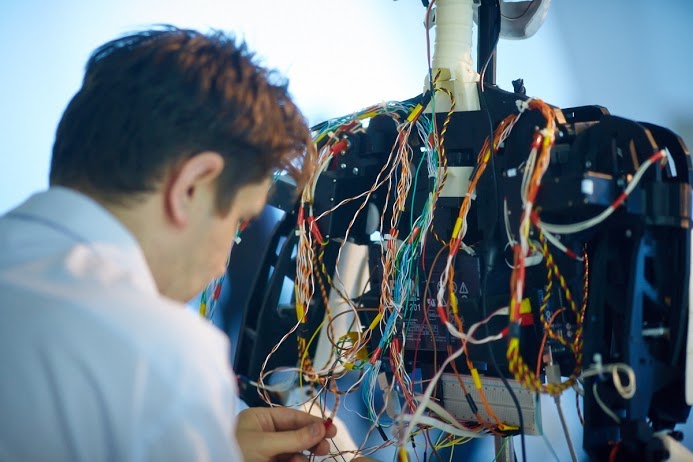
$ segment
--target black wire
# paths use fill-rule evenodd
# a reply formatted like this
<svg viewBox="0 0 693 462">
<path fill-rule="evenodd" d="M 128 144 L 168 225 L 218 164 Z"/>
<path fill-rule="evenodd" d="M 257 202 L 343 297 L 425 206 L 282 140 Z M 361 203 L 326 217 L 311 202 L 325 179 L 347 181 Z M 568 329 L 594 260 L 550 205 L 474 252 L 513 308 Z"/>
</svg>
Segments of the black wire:
<svg viewBox="0 0 693 462">
<path fill-rule="evenodd" d="M 520 432 L 522 455 L 523 461 L 527 461 L 524 427 L 524 422 L 521 408 L 518 399 L 504 375 L 501 371 L 496 359 L 490 342 L 486 342 L 493 367 L 507 389 L 516 408 L 518 413 Z M 491 245 L 487 244 L 487 256 L 486 269 L 483 280 L 481 296 L 482 302 L 482 312 L 485 319 L 488 315 L 487 304 L 487 289 L 488 277 L 495 264 L 495 252 L 491 256 L 488 250 Z M 494 156 L 490 155 L 491 169 L 493 181 L 493 187 L 495 199 L 494 203 L 496 212 L 495 218 L 492 222 L 487 243 L 490 243 L 494 236 L 497 222 L 499 202 L 498 191 L 498 183 L 495 168 Z M 486 104 L 483 91 L 480 91 L 480 101 L 484 109 L 487 116 L 490 129 L 490 149 L 493 150 L 493 126 L 490 112 Z"/>
<path fill-rule="evenodd" d="M 496 254 L 491 249 L 499 214 L 499 205 L 500 201 L 498 191 L 498 182 L 495 165 L 494 146 L 493 123 L 490 111 L 485 101 L 483 81 L 484 81 L 484 74 L 496 50 L 500 33 L 500 28 L 497 28 L 498 32 L 494 40 L 494 44 L 484 65 L 480 76 L 479 95 L 481 106 L 487 117 L 489 132 L 489 148 L 491 152 L 490 158 L 493 186 L 495 218 L 492 222 L 487 241 L 486 268 L 482 284 L 481 298 L 482 312 L 485 319 L 488 315 L 487 304 L 487 289 L 488 277 L 495 265 Z M 504 375 L 501 371 L 490 343 L 488 341 L 487 346 L 492 365 L 508 391 L 515 406 L 518 414 L 520 433 L 522 457 L 523 461 L 527 462 L 524 426 L 524 421 L 521 408 L 516 395 Z M 500 8 L 498 5 L 498 11 L 500 14 Z M 486 327 L 488 333 L 488 324 Z"/>
<path fill-rule="evenodd" d="M 524 427 L 524 421 L 520 405 L 516 395 L 510 386 L 509 382 L 501 371 L 494 354 L 493 350 L 491 346 L 491 342 L 486 343 L 493 367 L 502 381 L 509 393 L 518 413 L 522 455 L 523 461 L 527 462 Z M 487 287 L 488 275 L 492 267 L 487 264 L 487 268 L 482 285 L 482 310 L 484 318 L 488 316 L 486 291 Z"/>
</svg>

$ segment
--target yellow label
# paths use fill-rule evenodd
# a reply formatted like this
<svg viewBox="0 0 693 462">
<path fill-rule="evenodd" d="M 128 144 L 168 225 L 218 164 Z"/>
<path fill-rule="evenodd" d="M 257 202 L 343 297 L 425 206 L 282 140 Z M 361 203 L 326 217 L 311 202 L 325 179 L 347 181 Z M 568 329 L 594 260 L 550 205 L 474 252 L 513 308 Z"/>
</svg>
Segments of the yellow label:
<svg viewBox="0 0 693 462">
<path fill-rule="evenodd" d="M 416 118 L 423 108 L 420 104 L 417 104 L 417 105 L 412 111 L 408 117 L 406 121 L 411 122 Z"/>
<path fill-rule="evenodd" d="M 527 298 L 526 298 L 522 300 L 520 308 L 520 313 L 523 314 L 531 314 L 532 310 L 531 304 L 529 299 Z"/>
<path fill-rule="evenodd" d="M 461 229 L 462 225 L 462 220 L 459 216 L 456 221 L 453 229 L 452 238 L 455 239 L 458 235 Z"/>
<path fill-rule="evenodd" d="M 459 313 L 458 312 L 458 301 L 456 296 L 454 292 L 451 292 L 450 295 L 450 299 L 452 311 L 455 314 Z"/>
<path fill-rule="evenodd" d="M 498 426 L 499 430 L 504 431 L 515 431 L 519 430 L 519 427 L 514 426 L 505 424 L 504 423 L 500 423 Z"/>
<path fill-rule="evenodd" d="M 480 376 L 477 369 L 475 368 L 471 370 L 472 377 L 476 388 L 480 390 L 482 387 Z"/>
<path fill-rule="evenodd" d="M 374 330 L 379 323 L 383 316 L 382 312 L 380 312 L 373 320 L 370 325 L 369 328 L 369 330 Z"/>
<path fill-rule="evenodd" d="M 353 331 L 347 333 L 338 339 L 337 344 L 343 347 L 342 343 L 348 340 L 350 345 L 356 345 L 359 338 L 359 333 Z M 356 352 L 356 359 L 363 361 L 368 361 L 368 352 L 366 346 L 364 346 Z M 347 362 L 344 366 L 348 369 L 353 369 L 354 365 Z M 351 364 L 351 368 L 347 365 Z"/>
</svg>

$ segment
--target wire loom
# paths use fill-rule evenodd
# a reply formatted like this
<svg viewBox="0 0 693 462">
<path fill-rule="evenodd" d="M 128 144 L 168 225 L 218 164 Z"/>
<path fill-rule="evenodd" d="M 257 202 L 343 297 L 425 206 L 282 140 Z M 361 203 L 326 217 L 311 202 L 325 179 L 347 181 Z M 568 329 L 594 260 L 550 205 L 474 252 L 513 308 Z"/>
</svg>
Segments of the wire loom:
<svg viewBox="0 0 693 462">
<path fill-rule="evenodd" d="M 636 153 L 645 159 L 624 177 L 624 189 L 608 204 L 588 204 L 602 212 L 554 223 L 556 207 L 540 193 L 557 190 L 544 180 L 552 163 L 559 164 L 560 153 L 553 153 L 556 137 L 566 135 L 557 111 L 539 99 L 506 99 L 504 110 L 494 109 L 495 126 L 476 152 L 467 186 L 449 230 L 438 223 L 450 162 L 448 139 L 456 102 L 452 93 L 438 85 L 439 74 L 430 76 L 430 91 L 413 101 L 383 103 L 319 125 L 313 132 L 319 156 L 296 210 L 296 276 L 294 286 L 295 324 L 272 348 L 254 385 L 263 401 L 274 406 L 268 379 L 274 372 L 295 372 L 300 387 L 307 385 L 311 391 L 303 404 L 318 407 L 327 421 L 333 419 L 344 403 L 343 396 L 361 391 L 371 425 L 367 435 L 377 430 L 385 442 L 378 447 L 365 447 L 336 449 L 332 456 L 367 455 L 396 444 L 399 461 L 408 459 L 406 447 L 418 435 L 423 435 L 426 453 L 461 444 L 482 436 L 515 434 L 524 430 L 501 420 L 488 399 L 471 348 L 478 344 L 503 345 L 508 373 L 528 390 L 558 397 L 570 388 L 576 389 L 576 405 L 580 414 L 579 394 L 591 395 L 608 420 L 620 425 L 623 420 L 603 397 L 613 390 L 624 400 L 632 400 L 637 390 L 634 371 L 628 364 L 595 364 L 583 372 L 585 344 L 584 331 L 592 271 L 587 242 L 594 231 L 625 205 L 643 178 L 659 177 L 669 158 L 666 149 Z M 479 206 L 476 195 L 492 184 L 498 196 L 495 174 L 502 171 L 517 198 L 504 191 L 502 219 L 510 252 L 507 306 L 498 307 L 475 323 L 469 320 L 456 288 L 456 260 L 484 250 L 477 233 L 469 229 L 482 226 L 469 214 Z M 390 119 L 395 127 L 394 144 L 369 175 L 373 182 L 361 193 L 335 200 L 329 207 L 319 206 L 318 185 L 333 173 L 347 168 L 348 154 L 364 148 L 355 144 L 374 120 Z M 365 298 L 349 296 L 338 268 L 343 251 L 357 224 L 377 195 L 380 206 L 378 219 L 377 262 L 378 283 L 372 279 L 360 293 L 376 292 L 378 300 L 364 305 Z M 443 372 L 454 374 L 476 419 L 462 422 L 438 403 L 437 387 Z M 366 320 L 363 330 L 354 324 L 347 333 L 336 334 L 335 324 L 346 312 L 332 313 L 329 292 L 337 293 L 355 319 Z M 432 371 L 420 378 L 415 374 L 422 338 L 446 337 L 444 349 L 432 341 Z M 296 366 L 267 370 L 272 356 L 292 337 L 298 341 Z M 527 298 L 530 271 L 544 270 L 543 295 L 538 306 Z M 315 364 L 310 354 L 323 327 L 332 348 L 328 361 Z M 521 334 L 529 325 L 541 329 L 542 338 L 535 356 L 527 357 L 522 350 L 530 341 Z M 434 95 L 440 93 L 450 100 L 450 112 L 436 116 Z M 212 312 L 219 295 L 219 283 L 206 293 L 201 311 L 210 303 Z M 475 403 L 460 374 L 470 374 L 481 403 Z M 423 201 L 415 200 L 421 176 L 428 177 L 428 193 Z M 417 307 L 423 313 L 423 326 L 414 337 L 410 332 Z M 506 142 L 521 152 L 522 162 L 513 164 L 508 158 Z M 309 322 L 316 307 L 325 308 L 324 319 L 317 327 Z M 354 384 L 342 390 L 337 379 L 349 373 L 357 376 Z M 512 139 L 516 125 L 530 116 L 530 129 Z M 554 358 L 561 353 L 569 367 L 562 378 Z M 333 216 L 347 215 L 346 225 L 335 234 Z M 507 325 L 493 333 L 491 328 L 500 316 L 507 316 Z M 435 443 L 429 433 L 433 428 L 442 432 Z M 432 250 L 436 254 L 430 266 L 425 253 Z M 337 245 L 335 260 L 325 254 Z M 376 394 L 382 394 L 383 405 L 376 405 Z M 495 178 L 483 184 L 491 170 Z M 612 456 L 616 452 L 610 445 L 606 451 Z M 328 409 L 328 393 L 334 397 Z M 392 425 L 390 437 L 384 429 Z"/>
<path fill-rule="evenodd" d="M 543 173 L 548 165 L 555 127 L 552 110 L 540 100 L 531 100 L 527 107 L 504 119 L 496 128 L 491 152 L 491 141 L 487 139 L 479 154 L 451 236 L 442 249 L 447 255 L 436 293 L 437 312 L 450 332 L 463 339 L 461 347 L 455 351 L 449 346 L 447 360 L 437 371 L 423 395 L 415 393 L 416 386 L 406 369 L 403 354 L 408 304 L 412 296 L 412 271 L 427 239 L 433 235 L 432 223 L 437 201 L 446 179 L 445 136 L 452 112 L 446 118 L 439 133 L 434 119 L 422 113 L 423 104 L 386 103 L 368 108 L 354 115 L 328 122 L 314 136 L 319 149 L 317 167 L 303 192 L 298 213 L 297 234 L 299 238 L 295 290 L 297 323 L 274 348 L 274 353 L 289 335 L 298 335 L 298 372 L 301 381 L 314 384 L 314 394 L 305 401 L 320 405 L 325 402 L 320 396 L 327 392 L 340 396 L 362 388 L 373 430 L 388 424 L 382 420 L 388 404 L 376 410 L 373 397 L 382 361 L 389 360 L 396 386 L 404 399 L 403 412 L 393 420 L 402 428 L 396 437 L 380 447 L 341 451 L 347 453 L 371 454 L 384 446 L 398 444 L 402 449 L 412 436 L 433 428 L 443 429 L 448 434 L 436 446 L 440 448 L 468 441 L 470 438 L 513 431 L 513 427 L 500 421 L 486 399 L 478 372 L 467 356 L 467 364 L 491 421 L 484 420 L 477 412 L 477 423 L 460 422 L 440 409 L 431 398 L 438 378 L 448 363 L 457 371 L 454 359 L 465 353 L 468 344 L 509 338 L 507 354 L 511 371 L 517 380 L 531 390 L 557 395 L 574 385 L 581 372 L 582 331 L 588 280 L 586 256 L 575 257 L 584 261 L 584 294 L 579 309 L 552 255 L 534 205 Z M 478 339 L 473 336 L 488 319 L 466 329 L 460 316 L 457 297 L 453 289 L 454 271 L 452 263 L 459 251 L 474 252 L 464 242 L 474 192 L 492 156 L 509 135 L 525 109 L 539 112 L 545 117 L 547 127 L 537 132 L 530 147 L 522 194 L 525 212 L 518 228 L 520 240 L 515 244 L 511 291 L 514 295 L 506 312 L 510 315 L 508 328 L 495 336 Z M 329 308 L 327 288 L 341 291 L 339 272 L 331 276 L 323 261 L 326 240 L 320 230 L 320 220 L 337 211 L 348 202 L 361 201 L 358 209 L 345 232 L 345 242 L 357 217 L 364 209 L 373 193 L 381 187 L 387 188 L 387 198 L 393 196 L 389 223 L 385 224 L 382 213 L 379 227 L 383 239 L 381 256 L 383 276 L 378 311 L 365 332 L 354 331 L 338 340 L 332 333 L 333 356 L 327 364 L 313 365 L 308 352 L 319 331 L 308 333 L 303 328 L 317 287 L 323 306 Z M 370 189 L 316 215 L 314 208 L 315 189 L 321 174 L 334 166 L 339 156 L 349 148 L 347 135 L 364 130 L 360 122 L 376 116 L 389 116 L 397 123 L 397 140 Z M 524 260 L 530 251 L 541 251 L 547 270 L 546 295 L 540 311 L 546 336 L 569 347 L 575 357 L 575 369 L 568 379 L 559 383 L 544 383 L 537 373 L 531 371 L 520 354 L 516 325 L 521 322 L 522 289 L 524 281 Z M 410 234 L 398 240 L 398 228 L 412 184 L 412 149 L 410 139 L 415 129 L 425 153 L 424 159 L 434 187 L 419 216 L 414 220 Z M 553 290 L 555 278 L 578 322 L 575 337 L 569 341 L 553 330 L 551 325 L 558 312 L 549 320 L 544 317 L 544 309 Z M 337 386 L 338 366 L 347 371 L 357 371 L 361 376 L 349 390 L 340 391 Z M 258 382 L 258 391 L 266 402 L 273 403 L 265 391 L 265 380 L 275 371 L 264 371 Z M 528 239 L 531 226 L 537 230 L 541 246 L 538 250 Z M 342 299 L 350 304 L 354 312 L 374 309 L 362 307 L 342 293 Z M 323 409 L 326 418 L 333 418 L 341 401 L 335 398 L 332 410 Z M 375 334 L 380 338 L 375 349 L 367 354 L 368 345 Z M 329 330 L 334 319 L 328 309 L 324 320 Z M 569 255 L 568 248 L 558 249 Z"/>
<path fill-rule="evenodd" d="M 426 452 L 467 442 L 476 437 L 513 434 L 519 428 L 500 419 L 485 395 L 482 378 L 469 352 L 470 345 L 505 342 L 508 371 L 528 390 L 558 396 L 570 388 L 578 388 L 583 366 L 583 327 L 589 291 L 589 252 L 574 252 L 578 238 L 560 242 L 554 234 L 590 232 L 622 206 L 647 172 L 667 159 L 665 150 L 656 151 L 641 164 L 622 193 L 601 213 L 575 224 L 553 224 L 536 202 L 548 167 L 557 130 L 554 110 L 540 100 L 519 101 L 515 112 L 501 120 L 480 149 L 447 242 L 433 226 L 447 177 L 446 139 L 456 101 L 450 95 L 452 110 L 439 120 L 422 111 L 431 98 L 428 93 L 416 102 L 388 102 L 324 124 L 314 131 L 318 154 L 315 170 L 301 196 L 297 211 L 296 279 L 294 287 L 296 323 L 269 352 L 256 383 L 259 395 L 270 405 L 274 405 L 267 379 L 278 370 L 296 372 L 300 386 L 309 385 L 313 391 L 303 404 L 319 407 L 326 419 L 334 418 L 344 395 L 361 391 L 371 425 L 369 434 L 376 430 L 383 437 L 384 445 L 336 450 L 333 456 L 353 454 L 369 455 L 386 446 L 397 445 L 401 455 L 414 436 L 424 434 Z M 460 307 L 455 280 L 455 262 L 459 254 L 476 255 L 476 242 L 467 243 L 470 214 L 486 169 L 507 143 L 518 121 L 528 113 L 543 118 L 545 126 L 535 128 L 527 147 L 529 154 L 519 167 L 519 208 L 504 200 L 502 221 L 512 253 L 508 305 L 470 325 Z M 316 208 L 316 186 L 326 174 L 343 169 L 347 153 L 359 147 L 351 145 L 374 118 L 389 118 L 396 128 L 395 142 L 373 175 L 373 183 L 363 192 L 337 201 L 329 207 Z M 377 193 L 384 205 L 379 217 L 379 278 L 377 303 L 365 306 L 361 298 L 348 296 L 338 270 L 342 252 L 355 224 Z M 427 303 L 432 285 L 435 315 L 450 339 L 459 339 L 459 346 L 448 341 L 442 351 L 433 342 L 433 374 L 420 378 L 412 377 L 422 335 L 435 336 L 433 322 L 424 308 L 425 327 L 414 340 L 407 332 L 417 301 Z M 474 421 L 460 421 L 437 404 L 436 387 L 443 372 L 453 371 L 475 415 Z M 335 291 L 353 314 L 368 321 L 363 331 L 355 325 L 345 334 L 335 334 L 334 322 L 346 313 L 330 312 L 329 291 Z M 535 308 L 524 296 L 528 266 L 536 268 L 539 261 L 546 274 L 541 303 Z M 522 355 L 521 330 L 537 317 L 544 336 L 536 357 L 527 358 Z M 297 338 L 297 367 L 266 370 L 270 359 L 292 335 Z M 562 347 L 572 359 L 573 366 L 564 379 L 545 380 L 540 371 L 551 363 L 557 347 Z M 333 350 L 328 361 L 314 365 L 310 352 L 323 326 Z M 328 217 L 350 207 L 354 210 L 337 241 L 326 235 Z M 482 403 L 474 402 L 459 375 L 462 355 Z M 430 178 L 425 202 L 417 204 L 412 196 L 423 171 Z M 570 260 L 580 268 L 580 286 L 567 280 L 561 265 Z M 509 316 L 506 328 L 484 336 L 480 334 L 496 316 Z M 316 328 L 307 323 L 316 305 L 325 309 L 324 321 Z M 428 242 L 436 242 L 439 248 L 431 266 L 423 264 Z M 568 313 L 575 322 L 570 336 L 555 323 Z M 593 386 L 590 390 L 610 420 L 615 414 Z M 357 374 L 356 384 L 341 390 L 337 379 L 346 374 Z M 327 246 L 337 246 L 336 261 L 325 262 Z M 434 428 L 445 432 L 436 444 L 427 433 Z M 425 279 L 423 298 L 418 296 L 417 287 Z M 382 392 L 384 405 L 376 405 L 376 395 Z M 382 370 L 393 378 L 383 385 Z M 443 269 L 432 276 L 439 260 Z M 326 395 L 335 397 L 328 409 Z M 390 437 L 383 428 L 394 425 Z M 550 313 L 551 302 L 559 307 Z"/>
</svg>

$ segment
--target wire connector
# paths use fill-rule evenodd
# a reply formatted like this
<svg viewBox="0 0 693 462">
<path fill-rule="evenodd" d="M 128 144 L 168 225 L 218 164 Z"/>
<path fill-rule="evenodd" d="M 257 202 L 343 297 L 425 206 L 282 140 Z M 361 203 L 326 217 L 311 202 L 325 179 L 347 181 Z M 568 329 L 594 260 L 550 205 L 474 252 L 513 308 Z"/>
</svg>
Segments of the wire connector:
<svg viewBox="0 0 693 462">
<path fill-rule="evenodd" d="M 545 366 L 545 370 L 547 378 L 548 383 L 553 384 L 561 384 L 561 374 L 559 365 L 556 363 L 552 363 Z"/>
</svg>

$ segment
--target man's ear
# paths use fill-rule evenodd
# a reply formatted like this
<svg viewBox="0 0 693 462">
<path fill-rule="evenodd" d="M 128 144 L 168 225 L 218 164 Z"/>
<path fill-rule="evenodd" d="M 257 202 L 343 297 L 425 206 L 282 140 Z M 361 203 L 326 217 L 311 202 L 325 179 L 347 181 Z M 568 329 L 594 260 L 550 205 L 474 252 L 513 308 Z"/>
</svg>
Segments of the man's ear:
<svg viewBox="0 0 693 462">
<path fill-rule="evenodd" d="M 224 167 L 224 158 L 216 152 L 206 151 L 195 155 L 179 164 L 170 174 L 164 190 L 164 200 L 168 217 L 176 227 L 183 227 L 188 224 L 192 210 L 201 194 L 209 194 L 211 189 L 215 188 L 215 184 Z M 215 198 L 215 191 L 211 191 L 211 197 Z"/>
</svg>

